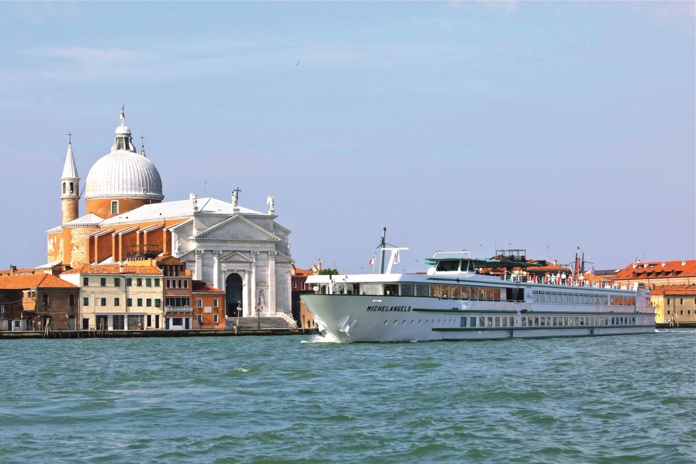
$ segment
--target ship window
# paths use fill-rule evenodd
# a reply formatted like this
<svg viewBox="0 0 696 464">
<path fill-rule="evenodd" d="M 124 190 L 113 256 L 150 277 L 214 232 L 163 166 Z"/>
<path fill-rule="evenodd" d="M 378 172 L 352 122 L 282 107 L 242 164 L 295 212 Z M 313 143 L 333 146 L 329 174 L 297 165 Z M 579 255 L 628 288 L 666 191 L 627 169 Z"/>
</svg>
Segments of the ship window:
<svg viewBox="0 0 696 464">
<path fill-rule="evenodd" d="M 448 285 L 442 285 L 441 288 L 441 298 L 446 299 L 450 298 L 451 296 L 450 286 Z"/>
<path fill-rule="evenodd" d="M 485 296 L 487 301 L 492 301 L 494 296 L 494 293 L 492 288 L 486 288 L 485 291 Z"/>
<path fill-rule="evenodd" d="M 452 292 L 451 297 L 453 299 L 459 300 L 461 297 L 461 287 L 459 286 L 452 286 L 451 291 Z"/>
<path fill-rule="evenodd" d="M 467 325 L 467 318 L 465 317 L 461 317 L 460 320 L 460 327 L 466 327 Z"/>
<path fill-rule="evenodd" d="M 398 284 L 385 284 L 384 287 L 384 294 L 386 295 L 395 296 L 393 295 L 398 295 Z"/>
<path fill-rule="evenodd" d="M 500 289 L 494 289 L 493 293 L 493 297 L 495 301 L 500 301 L 501 299 L 501 294 Z"/>
<path fill-rule="evenodd" d="M 470 288 L 468 287 L 462 287 L 461 292 L 461 299 L 466 299 L 467 301 L 470 297 Z"/>
<path fill-rule="evenodd" d="M 421 284 L 422 285 L 416 285 L 416 295 L 419 296 L 423 297 L 424 296 L 428 296 L 429 292 L 429 287 L 430 286 Z"/>
<path fill-rule="evenodd" d="M 476 317 L 470 317 L 470 327 L 476 327 Z"/>
<path fill-rule="evenodd" d="M 406 296 L 410 296 L 414 295 L 414 285 L 412 284 L 401 284 L 401 295 Z"/>
<path fill-rule="evenodd" d="M 479 318 L 479 325 L 480 327 L 484 327 L 485 325 L 485 317 L 481 316 Z"/>
<path fill-rule="evenodd" d="M 459 261 L 439 261 L 437 267 L 437 271 L 446 272 L 457 271 L 459 267 Z"/>
<path fill-rule="evenodd" d="M 439 297 L 440 295 L 440 286 L 438 285 L 434 285 L 430 286 L 430 296 L 433 297 Z"/>
<path fill-rule="evenodd" d="M 380 295 L 382 287 L 381 284 L 374 284 L 362 283 L 361 286 L 361 294 L 364 295 Z"/>
</svg>

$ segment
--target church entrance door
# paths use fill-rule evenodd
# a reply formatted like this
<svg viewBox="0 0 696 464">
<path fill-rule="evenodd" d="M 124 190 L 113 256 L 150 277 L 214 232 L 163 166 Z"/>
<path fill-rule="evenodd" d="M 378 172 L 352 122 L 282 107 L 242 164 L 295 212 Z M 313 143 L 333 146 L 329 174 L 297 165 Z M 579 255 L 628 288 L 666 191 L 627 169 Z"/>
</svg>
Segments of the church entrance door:
<svg viewBox="0 0 696 464">
<path fill-rule="evenodd" d="M 226 317 L 238 317 L 242 316 L 243 298 L 243 284 L 241 276 L 235 273 L 229 275 L 226 279 Z"/>
</svg>

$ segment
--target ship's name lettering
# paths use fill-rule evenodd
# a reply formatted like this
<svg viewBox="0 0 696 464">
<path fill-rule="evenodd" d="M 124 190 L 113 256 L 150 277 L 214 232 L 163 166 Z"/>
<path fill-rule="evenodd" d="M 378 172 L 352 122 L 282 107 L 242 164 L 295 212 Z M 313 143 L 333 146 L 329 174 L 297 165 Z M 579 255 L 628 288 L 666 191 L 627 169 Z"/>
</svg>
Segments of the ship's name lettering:
<svg viewBox="0 0 696 464">
<path fill-rule="evenodd" d="M 407 312 L 411 311 L 411 306 L 391 306 L 386 305 L 382 306 L 368 306 L 367 309 L 368 312 L 372 311 L 389 312 Z"/>
</svg>

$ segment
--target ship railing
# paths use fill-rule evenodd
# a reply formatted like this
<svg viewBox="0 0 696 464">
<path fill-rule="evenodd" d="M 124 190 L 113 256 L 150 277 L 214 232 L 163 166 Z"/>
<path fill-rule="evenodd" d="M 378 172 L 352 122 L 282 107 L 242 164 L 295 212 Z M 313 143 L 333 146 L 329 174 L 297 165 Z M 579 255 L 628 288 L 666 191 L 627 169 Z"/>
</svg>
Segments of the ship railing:
<svg viewBox="0 0 696 464">
<path fill-rule="evenodd" d="M 635 289 L 635 286 L 625 283 L 596 281 L 581 279 L 576 279 L 569 276 L 565 279 L 554 276 L 546 276 L 540 279 L 535 276 L 527 276 L 516 274 L 504 274 L 500 276 L 504 281 L 517 283 L 522 282 L 526 282 L 538 284 L 544 284 L 558 286 L 565 286 L 591 288 L 615 289 L 624 290 L 628 290 Z"/>
</svg>

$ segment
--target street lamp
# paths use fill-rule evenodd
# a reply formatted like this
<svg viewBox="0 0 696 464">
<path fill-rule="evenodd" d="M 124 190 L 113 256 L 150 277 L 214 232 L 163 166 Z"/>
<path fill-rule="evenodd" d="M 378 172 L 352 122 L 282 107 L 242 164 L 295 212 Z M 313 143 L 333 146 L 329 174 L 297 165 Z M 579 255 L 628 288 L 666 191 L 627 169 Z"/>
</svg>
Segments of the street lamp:
<svg viewBox="0 0 696 464">
<path fill-rule="evenodd" d="M 239 318 L 241 310 L 241 301 L 238 300 L 237 305 L 237 320 L 236 324 L 238 328 L 239 326 Z"/>
</svg>

